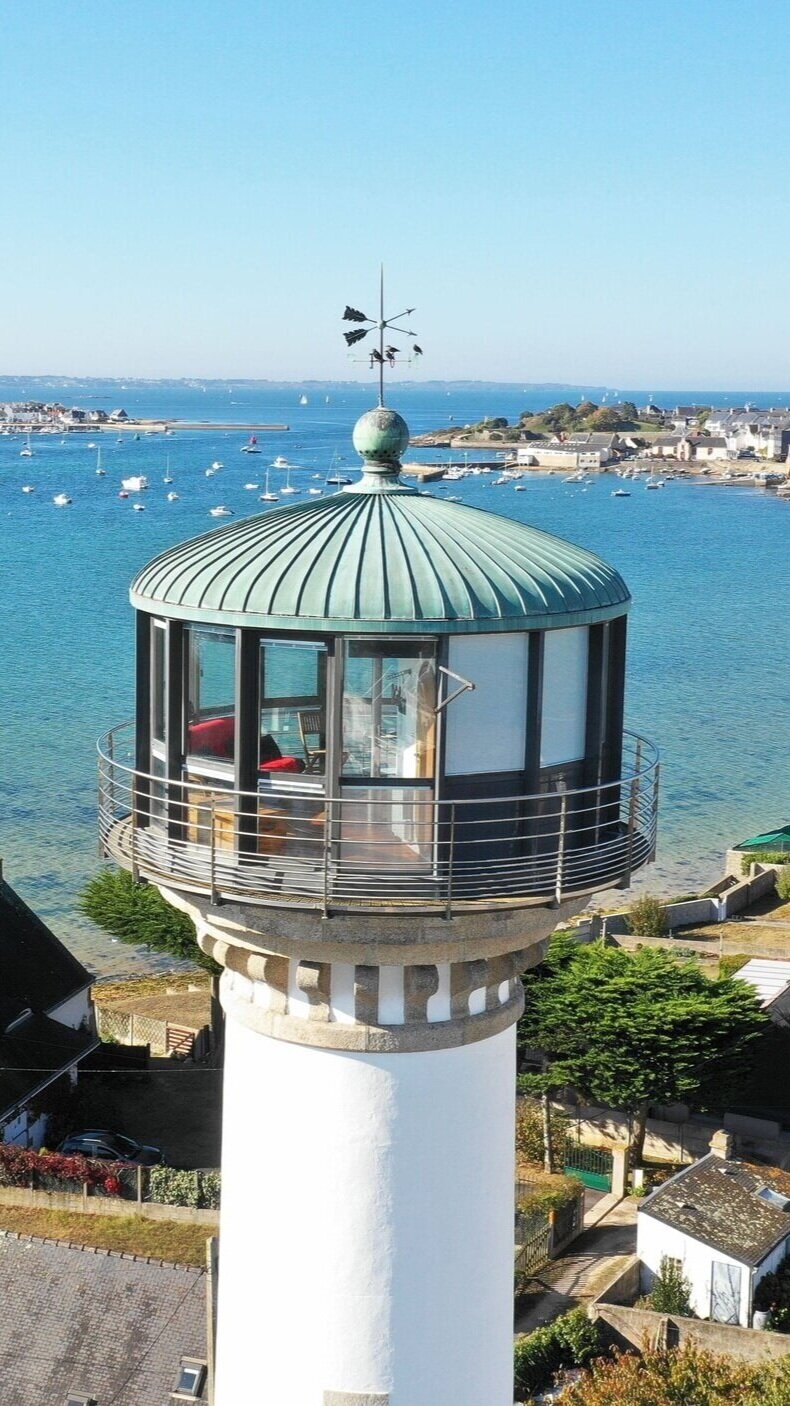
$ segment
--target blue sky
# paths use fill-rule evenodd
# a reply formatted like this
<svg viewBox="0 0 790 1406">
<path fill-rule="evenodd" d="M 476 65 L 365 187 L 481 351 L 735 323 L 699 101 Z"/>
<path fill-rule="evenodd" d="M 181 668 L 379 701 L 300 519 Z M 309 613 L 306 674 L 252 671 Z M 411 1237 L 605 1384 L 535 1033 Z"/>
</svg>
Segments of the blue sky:
<svg viewBox="0 0 790 1406">
<path fill-rule="evenodd" d="M 644 387 L 781 387 L 790 383 L 785 325 L 790 286 L 787 160 L 790 114 L 786 66 L 790 13 L 786 0 L 666 0 L 650 5 L 627 0 L 402 0 L 388 5 L 366 0 L 115 0 L 5 0 L 0 68 L 0 169 L 2 173 L 0 374 L 189 375 L 288 378 L 365 375 L 345 354 L 338 316 L 346 300 L 363 307 L 374 302 L 378 262 L 385 260 L 393 303 L 416 305 L 425 377 L 571 381 Z"/>
</svg>

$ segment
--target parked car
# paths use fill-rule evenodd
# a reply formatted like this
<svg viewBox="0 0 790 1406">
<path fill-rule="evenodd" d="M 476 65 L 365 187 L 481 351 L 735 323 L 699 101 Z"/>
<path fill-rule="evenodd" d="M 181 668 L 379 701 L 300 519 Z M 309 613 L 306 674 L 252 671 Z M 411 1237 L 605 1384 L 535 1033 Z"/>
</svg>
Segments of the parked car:
<svg viewBox="0 0 790 1406">
<path fill-rule="evenodd" d="M 61 1144 L 57 1151 L 63 1154 L 80 1154 L 89 1158 L 104 1160 L 120 1161 L 143 1166 L 151 1166 L 161 1164 L 164 1157 L 160 1149 L 143 1145 L 123 1135 L 105 1130 L 86 1130 L 70 1134 Z"/>
</svg>

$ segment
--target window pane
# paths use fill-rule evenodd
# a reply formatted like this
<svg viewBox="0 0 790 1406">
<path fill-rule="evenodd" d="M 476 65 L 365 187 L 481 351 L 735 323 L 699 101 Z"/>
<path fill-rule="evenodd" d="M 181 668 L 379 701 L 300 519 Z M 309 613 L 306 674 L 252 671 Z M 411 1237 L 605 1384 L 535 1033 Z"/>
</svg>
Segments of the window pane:
<svg viewBox="0 0 790 1406">
<path fill-rule="evenodd" d="M 260 767 L 262 771 L 308 771 L 322 775 L 325 771 L 326 727 L 326 647 L 321 644 L 292 643 L 288 641 L 262 641 L 260 659 Z"/>
<path fill-rule="evenodd" d="M 152 626 L 151 643 L 151 726 L 152 736 L 158 740 L 164 740 L 165 732 L 165 653 L 166 631 L 164 626 L 154 622 Z"/>
<path fill-rule="evenodd" d="M 589 631 L 583 626 L 546 631 L 544 644 L 541 732 L 541 767 L 570 763 L 583 758 L 585 749 L 588 648 Z"/>
<path fill-rule="evenodd" d="M 192 755 L 232 761 L 235 753 L 235 633 L 231 630 L 192 627 L 188 633 L 188 691 L 187 714 L 188 730 L 187 751 Z"/>
<path fill-rule="evenodd" d="M 361 640 L 347 642 L 345 655 L 342 728 L 343 740 L 343 775 L 388 778 L 430 778 L 434 775 L 436 686 L 435 653 L 433 643 L 387 643 Z"/>
</svg>

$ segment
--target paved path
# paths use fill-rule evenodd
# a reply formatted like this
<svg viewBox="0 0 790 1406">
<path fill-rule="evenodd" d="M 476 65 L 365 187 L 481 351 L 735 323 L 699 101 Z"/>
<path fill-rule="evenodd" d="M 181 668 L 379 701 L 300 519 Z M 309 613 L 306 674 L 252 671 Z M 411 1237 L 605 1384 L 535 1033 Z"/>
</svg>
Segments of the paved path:
<svg viewBox="0 0 790 1406">
<path fill-rule="evenodd" d="M 619 1265 L 635 1252 L 637 1203 L 629 1199 L 618 1201 L 612 1196 L 604 1196 L 585 1212 L 585 1230 L 564 1254 L 538 1273 L 531 1282 L 529 1295 L 522 1298 L 515 1326 L 517 1334 L 528 1332 L 551 1321 L 571 1308 L 588 1303 L 597 1294 Z"/>
</svg>

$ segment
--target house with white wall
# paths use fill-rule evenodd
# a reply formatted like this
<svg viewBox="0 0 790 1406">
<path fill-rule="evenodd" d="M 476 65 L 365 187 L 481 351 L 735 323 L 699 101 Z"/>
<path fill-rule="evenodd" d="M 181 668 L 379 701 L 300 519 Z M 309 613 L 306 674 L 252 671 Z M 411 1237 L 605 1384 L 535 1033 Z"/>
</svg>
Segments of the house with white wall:
<svg viewBox="0 0 790 1406">
<path fill-rule="evenodd" d="M 752 1326 L 754 1293 L 762 1277 L 776 1269 L 790 1251 L 790 1172 L 731 1157 L 731 1139 L 725 1134 L 716 1134 L 726 1155 L 714 1151 L 681 1171 L 651 1193 L 640 1206 L 637 1219 L 637 1254 L 641 1264 L 643 1292 L 649 1292 L 665 1257 L 678 1263 L 690 1286 L 690 1306 L 698 1318 L 748 1327 Z"/>
<path fill-rule="evenodd" d="M 0 875 L 0 1140 L 28 1146 L 40 1146 L 46 1134 L 46 1109 L 58 1103 L 58 1085 L 76 1081 L 79 1063 L 100 1044 L 95 1032 L 90 995 L 91 979 L 89 972 Z"/>
</svg>

